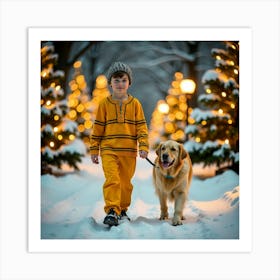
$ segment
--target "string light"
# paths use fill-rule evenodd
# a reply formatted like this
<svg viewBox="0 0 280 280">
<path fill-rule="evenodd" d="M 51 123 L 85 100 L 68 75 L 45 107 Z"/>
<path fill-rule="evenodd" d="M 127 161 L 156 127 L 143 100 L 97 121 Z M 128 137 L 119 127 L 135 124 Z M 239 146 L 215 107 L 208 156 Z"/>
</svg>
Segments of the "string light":
<svg viewBox="0 0 280 280">
<path fill-rule="evenodd" d="M 83 131 L 84 133 L 85 129 L 84 124 L 79 124 L 78 127 L 78 131 L 82 133 Z"/>
<path fill-rule="evenodd" d="M 175 79 L 178 80 L 182 80 L 183 78 L 183 74 L 180 72 L 176 72 L 174 75 Z"/>
<path fill-rule="evenodd" d="M 77 111 L 81 113 L 85 108 L 83 104 L 79 104 L 76 109 L 77 109 Z"/>
<path fill-rule="evenodd" d="M 75 110 L 71 110 L 68 114 L 71 120 L 72 118 L 72 120 L 76 119 L 77 115 L 77 114 Z"/>
<path fill-rule="evenodd" d="M 81 61 L 76 61 L 73 65 L 74 69 L 75 67 L 76 69 L 81 67 L 82 63 Z"/>
<path fill-rule="evenodd" d="M 169 108 L 168 104 L 164 103 L 160 103 L 158 106 L 158 108 L 159 112 L 163 114 L 167 114 L 169 112 Z"/>
<path fill-rule="evenodd" d="M 93 128 L 92 127 L 93 124 L 91 120 L 86 120 L 84 124 L 84 127 L 87 129 Z"/>
</svg>

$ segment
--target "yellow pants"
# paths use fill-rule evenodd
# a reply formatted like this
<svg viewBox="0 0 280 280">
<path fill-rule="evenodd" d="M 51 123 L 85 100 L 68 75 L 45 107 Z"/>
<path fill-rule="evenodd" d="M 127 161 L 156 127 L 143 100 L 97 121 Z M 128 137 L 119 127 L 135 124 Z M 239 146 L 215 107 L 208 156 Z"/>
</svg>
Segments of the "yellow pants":
<svg viewBox="0 0 280 280">
<path fill-rule="evenodd" d="M 103 186 L 103 192 L 105 204 L 104 209 L 107 214 L 112 207 L 119 216 L 121 210 L 125 210 L 130 206 L 133 187 L 131 180 L 135 172 L 136 162 L 136 157 L 121 157 L 114 155 L 102 155 L 102 165 L 105 177 L 105 182 Z"/>
</svg>

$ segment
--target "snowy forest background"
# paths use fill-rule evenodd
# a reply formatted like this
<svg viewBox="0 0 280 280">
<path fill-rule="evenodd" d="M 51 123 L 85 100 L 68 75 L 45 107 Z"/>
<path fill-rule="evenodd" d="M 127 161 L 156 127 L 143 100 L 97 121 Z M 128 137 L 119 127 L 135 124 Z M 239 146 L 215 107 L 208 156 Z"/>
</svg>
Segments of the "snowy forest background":
<svg viewBox="0 0 280 280">
<path fill-rule="evenodd" d="M 129 92 L 141 101 L 149 128 L 150 145 L 152 151 L 160 141 L 171 139 L 183 143 L 190 153 L 193 163 L 215 166 L 217 170 L 227 166 L 238 172 L 239 156 L 239 42 L 191 41 L 172 41 L 158 42 L 136 41 L 101 41 L 97 42 L 87 41 L 56 41 L 41 43 L 41 164 L 42 174 L 62 174 L 66 166 L 77 170 L 82 158 L 88 156 L 88 147 L 91 130 L 99 101 L 110 93 L 105 76 L 107 70 L 113 61 L 122 61 L 130 65 L 133 71 L 133 82 Z M 182 87 L 183 81 L 187 79 L 193 81 L 195 86 L 191 91 Z"/>
</svg>

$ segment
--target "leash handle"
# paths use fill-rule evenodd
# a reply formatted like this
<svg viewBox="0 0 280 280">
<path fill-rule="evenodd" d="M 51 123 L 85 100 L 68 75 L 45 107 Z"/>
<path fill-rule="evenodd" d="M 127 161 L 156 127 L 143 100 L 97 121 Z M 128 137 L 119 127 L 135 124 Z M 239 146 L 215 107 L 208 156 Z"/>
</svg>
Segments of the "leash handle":
<svg viewBox="0 0 280 280">
<path fill-rule="evenodd" d="M 146 159 L 151 165 L 155 166 L 155 165 L 147 156 Z"/>
</svg>

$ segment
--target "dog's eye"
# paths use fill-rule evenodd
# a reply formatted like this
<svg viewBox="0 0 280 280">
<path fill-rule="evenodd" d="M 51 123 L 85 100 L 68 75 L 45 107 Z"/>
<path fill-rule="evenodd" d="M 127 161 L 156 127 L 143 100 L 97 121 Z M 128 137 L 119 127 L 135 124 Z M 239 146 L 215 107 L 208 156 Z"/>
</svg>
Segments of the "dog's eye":
<svg viewBox="0 0 280 280">
<path fill-rule="evenodd" d="M 164 147 L 162 147 L 162 151 L 163 151 L 167 148 Z"/>
<path fill-rule="evenodd" d="M 172 147 L 171 150 L 172 151 L 176 151 L 176 148 Z"/>
</svg>

